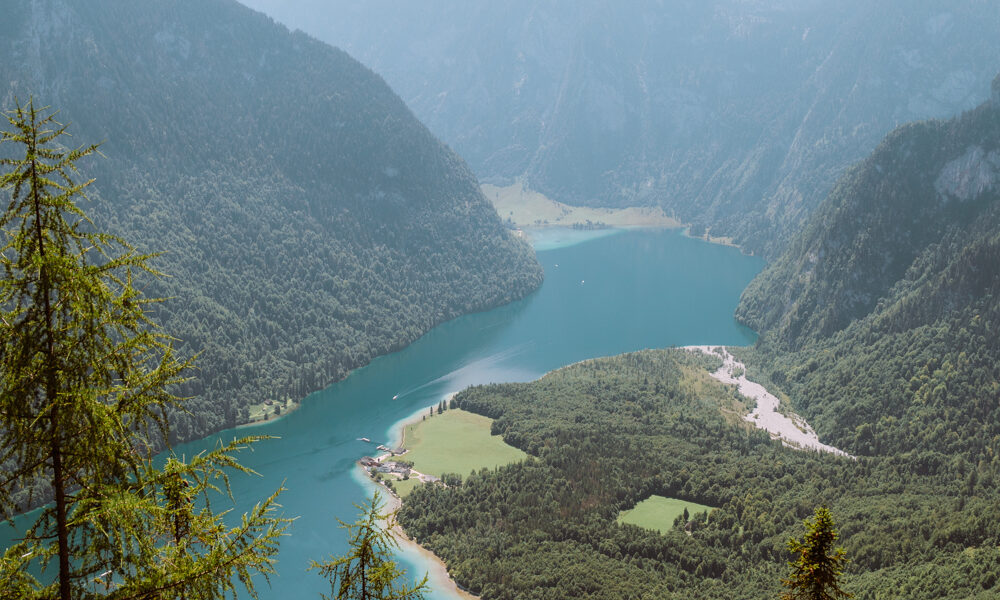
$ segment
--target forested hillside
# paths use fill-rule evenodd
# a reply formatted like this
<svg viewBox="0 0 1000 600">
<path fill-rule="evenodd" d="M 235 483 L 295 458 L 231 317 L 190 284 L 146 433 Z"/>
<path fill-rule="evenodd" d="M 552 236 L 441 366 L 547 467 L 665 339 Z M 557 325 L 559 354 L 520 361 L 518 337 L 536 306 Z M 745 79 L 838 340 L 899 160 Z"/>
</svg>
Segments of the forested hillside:
<svg viewBox="0 0 1000 600">
<path fill-rule="evenodd" d="M 993 83 L 992 101 L 949 121 L 928 121 L 905 126 L 890 134 L 873 155 L 848 172 L 786 253 L 764 270 L 745 292 L 737 316 L 763 334 L 752 358 L 764 376 L 785 388 L 822 437 L 854 453 L 869 455 L 918 452 L 931 470 L 949 465 L 958 457 L 980 466 L 996 464 L 1000 455 L 1000 341 L 1000 76 Z"/>
<path fill-rule="evenodd" d="M 173 417 L 173 433 L 183 440 L 246 420 L 248 405 L 285 396 L 299 398 L 342 377 L 375 356 L 401 348 L 438 323 L 462 313 L 484 309 L 524 296 L 540 284 L 541 271 L 529 247 L 507 234 L 463 161 L 433 137 L 380 78 L 339 50 L 277 24 L 231 0 L 96 0 L 83 3 L 58 0 L 4 1 L 0 25 L 0 105 L 9 110 L 16 99 L 56 107 L 79 143 L 101 142 L 104 158 L 82 163 L 83 176 L 96 178 L 86 210 L 98 229 L 118 233 L 145 252 L 165 252 L 154 264 L 169 277 L 140 283 L 148 296 L 169 298 L 155 318 L 175 338 L 181 356 L 199 355 L 193 378 L 181 391 L 194 412 Z"/>
<path fill-rule="evenodd" d="M 994 598 L 1000 591 L 1000 505 L 995 500 L 994 482 L 1000 473 L 998 462 L 978 466 L 956 456 L 951 463 L 930 468 L 915 457 L 846 458 L 788 449 L 739 419 L 746 409 L 733 389 L 711 380 L 706 369 L 716 369 L 718 361 L 680 350 L 648 351 L 581 363 L 554 372 L 533 383 L 478 386 L 462 392 L 454 400 L 459 407 L 494 418 L 493 432 L 533 456 L 523 463 L 463 475 L 461 485 L 420 487 L 408 496 L 399 517 L 409 533 L 443 558 L 457 582 L 486 600 L 529 598 L 757 599 L 778 597 L 789 557 L 785 541 L 802 533 L 801 521 L 819 504 L 827 504 L 836 516 L 850 563 L 844 585 L 859 600 L 882 598 Z M 712 511 L 679 518 L 666 533 L 616 523 L 617 514 L 654 494 L 716 507 Z"/>
<path fill-rule="evenodd" d="M 750 250 L 776 253 L 824 197 L 847 166 L 867 155 L 896 125 L 919 119 L 947 117 L 975 106 L 987 91 L 1000 55 L 1000 4 L 980 0 L 912 1 L 664 0 L 517 0 L 501 3 L 478 0 L 446 0 L 429 3 L 400 0 L 243 0 L 248 4 L 343 48 L 383 75 L 426 124 L 460 153 L 484 181 L 501 184 L 523 177 L 527 186 L 565 203 L 614 206 L 659 204 L 684 221 L 711 228 L 714 235 L 730 235 Z"/>
</svg>

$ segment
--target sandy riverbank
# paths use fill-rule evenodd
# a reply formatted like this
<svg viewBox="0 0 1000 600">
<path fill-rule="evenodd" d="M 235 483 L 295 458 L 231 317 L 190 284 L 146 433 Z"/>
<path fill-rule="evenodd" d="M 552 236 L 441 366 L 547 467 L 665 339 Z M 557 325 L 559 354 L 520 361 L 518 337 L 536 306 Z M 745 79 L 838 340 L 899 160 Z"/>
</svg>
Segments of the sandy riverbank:
<svg viewBox="0 0 1000 600">
<path fill-rule="evenodd" d="M 835 447 L 821 443 L 812 427 L 800 416 L 793 414 L 787 416 L 778 412 L 780 400 L 761 385 L 747 379 L 745 364 L 738 362 L 723 346 L 687 346 L 684 350 L 697 351 L 723 359 L 723 366 L 710 376 L 722 383 L 737 386 L 741 395 L 756 400 L 756 408 L 743 418 L 758 428 L 768 431 L 774 439 L 780 439 L 785 446 L 802 450 L 815 450 L 853 458 L 854 457 Z"/>
</svg>

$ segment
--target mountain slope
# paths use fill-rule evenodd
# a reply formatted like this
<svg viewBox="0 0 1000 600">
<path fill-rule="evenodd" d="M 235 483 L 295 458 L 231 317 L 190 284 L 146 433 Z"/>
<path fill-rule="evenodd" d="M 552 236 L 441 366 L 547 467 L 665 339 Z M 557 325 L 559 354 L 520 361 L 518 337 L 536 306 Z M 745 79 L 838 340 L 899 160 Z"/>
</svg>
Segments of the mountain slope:
<svg viewBox="0 0 1000 600">
<path fill-rule="evenodd" d="M 88 211 L 100 228 L 120 233 L 143 251 L 167 251 L 156 263 L 170 278 L 142 283 L 148 295 L 169 297 L 157 318 L 187 356 L 201 352 L 194 380 L 181 391 L 195 397 L 192 415 L 177 415 L 174 433 L 184 439 L 245 420 L 250 404 L 286 396 L 298 398 L 339 378 L 379 354 L 399 349 L 438 323 L 466 312 L 485 309 L 523 296 L 539 285 L 541 273 L 529 247 L 507 234 L 462 160 L 435 139 L 381 79 L 347 55 L 229 0 L 95 1 L 84 5 L 56 0 L 5 3 L 0 35 L 0 100 L 9 109 L 15 97 L 57 107 L 79 141 L 101 141 L 106 158 L 81 165 L 86 176 L 97 178 Z"/>
<path fill-rule="evenodd" d="M 941 3 L 898 0 L 875 3 L 853 0 L 838 2 L 640 0 L 625 3 L 606 0 L 418 3 L 398 1 L 244 0 L 248 4 L 345 49 L 383 75 L 429 127 L 460 152 L 484 181 L 501 184 L 522 177 L 529 187 L 565 203 L 610 206 L 659 204 L 685 221 L 712 228 L 715 235 L 732 235 L 750 250 L 776 252 L 821 201 L 844 168 L 863 157 L 896 125 L 914 120 L 949 116 L 977 104 L 997 68 L 1000 54 L 1000 5 L 975 0 Z"/>
<path fill-rule="evenodd" d="M 950 121 L 909 124 L 892 133 L 873 155 L 850 171 L 781 258 L 766 268 L 745 291 L 737 316 L 763 333 L 758 345 L 773 379 L 785 386 L 818 431 L 833 443 L 864 455 L 918 451 L 947 456 L 962 455 L 985 464 L 1000 464 L 1000 414 L 995 399 L 1000 391 L 1000 270 L 1000 77 L 993 81 L 993 100 Z"/>
</svg>

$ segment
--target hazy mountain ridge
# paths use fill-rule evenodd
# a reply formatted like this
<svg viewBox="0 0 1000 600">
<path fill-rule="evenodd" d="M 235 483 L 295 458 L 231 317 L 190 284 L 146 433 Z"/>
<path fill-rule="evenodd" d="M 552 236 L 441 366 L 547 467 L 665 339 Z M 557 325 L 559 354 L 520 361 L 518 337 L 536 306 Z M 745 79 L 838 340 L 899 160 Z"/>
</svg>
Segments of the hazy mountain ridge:
<svg viewBox="0 0 1000 600">
<path fill-rule="evenodd" d="M 229 0 L 148 2 L 101 0 L 82 6 L 56 0 L 10 3 L 0 30 L 2 104 L 9 109 L 15 96 L 54 106 L 80 143 L 106 140 L 101 151 L 108 157 L 81 164 L 85 176 L 97 178 L 88 210 L 100 228 L 118 231 L 144 251 L 167 251 L 155 264 L 171 278 L 143 284 L 149 295 L 170 297 L 158 317 L 165 330 L 179 338 L 183 355 L 201 352 L 194 381 L 181 391 L 193 397 L 194 416 L 178 415 L 174 432 L 184 439 L 245 420 L 247 405 L 283 396 L 302 397 L 379 355 L 402 347 L 445 319 L 519 298 L 538 286 L 542 274 L 529 248 L 506 232 L 462 160 L 435 139 L 379 77 L 343 53 L 300 33 L 290 34 L 284 27 Z"/>
<path fill-rule="evenodd" d="M 996 70 L 1000 44 L 1000 7 L 969 0 L 946 6 L 897 0 L 888 3 L 744 2 L 721 0 L 711 3 L 648 0 L 625 4 L 596 0 L 569 4 L 560 0 L 503 4 L 441 2 L 432 6 L 388 0 L 361 4 L 341 2 L 246 0 L 251 5 L 344 48 L 381 73 L 431 129 L 456 148 L 484 181 L 501 184 L 522 176 L 530 187 L 569 204 L 612 205 L 659 204 L 685 221 L 713 227 L 716 235 L 731 235 L 751 249 L 777 251 L 825 196 L 845 167 L 865 156 L 895 125 L 918 119 L 949 116 L 976 105 Z"/>
<path fill-rule="evenodd" d="M 1000 109 L 989 102 L 951 121 L 931 121 L 906 125 L 892 132 L 874 152 L 845 175 L 784 254 L 766 268 L 745 291 L 737 317 L 794 348 L 807 341 L 831 335 L 872 311 L 896 284 L 912 286 L 928 274 L 919 266 L 931 260 L 927 256 L 917 265 L 913 263 L 927 252 L 941 251 L 940 243 L 957 236 L 972 245 L 996 231 L 996 201 L 1000 195 Z M 942 270 L 940 259 L 929 262 Z"/>
<path fill-rule="evenodd" d="M 845 176 L 786 252 L 755 279 L 743 294 L 737 316 L 762 332 L 755 358 L 764 375 L 783 386 L 824 439 L 857 454 L 918 453 L 929 469 L 944 468 L 960 455 L 980 465 L 981 475 L 1000 466 L 1000 414 L 994 400 L 1000 392 L 1000 278 L 996 266 L 1000 261 L 1000 109 L 998 77 L 992 100 L 954 119 L 911 124 L 894 131 L 873 154 Z"/>
</svg>

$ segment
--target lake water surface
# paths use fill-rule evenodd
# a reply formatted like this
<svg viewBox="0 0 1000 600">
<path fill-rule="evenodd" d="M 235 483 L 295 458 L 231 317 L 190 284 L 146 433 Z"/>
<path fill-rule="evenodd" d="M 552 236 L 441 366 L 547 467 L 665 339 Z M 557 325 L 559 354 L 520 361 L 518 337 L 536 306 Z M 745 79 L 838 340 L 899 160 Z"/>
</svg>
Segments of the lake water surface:
<svg viewBox="0 0 1000 600">
<path fill-rule="evenodd" d="M 321 592 L 329 593 L 328 584 L 313 572 L 306 572 L 309 561 L 346 551 L 345 537 L 335 518 L 353 522 L 357 512 L 352 503 L 364 502 L 367 490 L 354 464 L 362 456 L 375 453 L 374 445 L 357 440 L 366 436 L 376 443 L 388 441 L 393 424 L 449 394 L 474 384 L 534 380 L 549 371 L 581 360 L 647 348 L 703 344 L 745 345 L 754 341 L 755 334 L 732 319 L 740 293 L 764 264 L 760 259 L 742 255 L 738 250 L 685 237 L 678 231 L 628 231 L 587 233 L 549 229 L 532 235 L 546 274 L 543 286 L 527 299 L 487 312 L 465 316 L 438 326 L 405 350 L 377 359 L 340 382 L 307 397 L 298 410 L 275 422 L 237 432 L 279 436 L 240 456 L 241 462 L 259 473 L 260 477 L 233 477 L 233 491 L 242 512 L 283 484 L 288 489 L 279 498 L 286 516 L 297 517 L 281 546 L 277 576 L 257 589 L 264 600 L 319 598 Z M 234 436 L 232 430 L 175 449 L 189 455 Z M 411 575 L 426 570 L 425 562 L 413 553 L 402 553 L 401 561 Z M 435 600 L 452 597 L 439 591 L 427 595 Z"/>
</svg>

